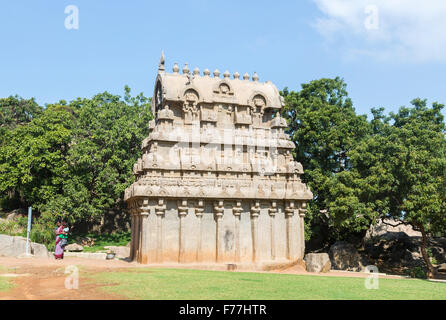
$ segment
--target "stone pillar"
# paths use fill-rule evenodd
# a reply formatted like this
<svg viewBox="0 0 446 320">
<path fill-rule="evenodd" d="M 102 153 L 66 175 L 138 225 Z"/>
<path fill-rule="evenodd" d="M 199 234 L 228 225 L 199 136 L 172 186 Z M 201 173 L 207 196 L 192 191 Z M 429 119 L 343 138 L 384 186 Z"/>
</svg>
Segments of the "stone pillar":
<svg viewBox="0 0 446 320">
<path fill-rule="evenodd" d="M 136 234 L 135 227 L 135 215 L 134 208 L 132 207 L 129 209 L 131 217 L 131 235 L 130 254 L 130 260 L 133 261 L 135 254 L 135 232 Z M 133 204 L 131 205 L 133 206 Z"/>
<path fill-rule="evenodd" d="M 256 262 L 258 255 L 258 219 L 260 212 L 260 201 L 256 200 L 251 208 L 251 221 L 252 241 L 252 262 Z"/>
<path fill-rule="evenodd" d="M 307 203 L 306 202 L 302 202 L 299 211 L 299 222 L 300 229 L 299 227 L 300 235 L 299 233 L 300 239 L 300 256 L 299 258 L 303 259 L 305 254 L 305 228 L 304 219 L 306 212 Z"/>
<path fill-rule="evenodd" d="M 163 259 L 163 223 L 166 207 L 164 203 L 164 199 L 158 199 L 158 204 L 155 208 L 156 220 L 156 255 L 155 259 L 157 263 L 162 263 Z"/>
<path fill-rule="evenodd" d="M 178 262 L 180 263 L 184 263 L 185 261 L 185 248 L 186 236 L 184 228 L 185 228 L 184 224 L 184 220 L 187 215 L 188 211 L 188 204 L 186 199 L 184 199 L 178 202 L 179 228 L 179 251 Z"/>
<path fill-rule="evenodd" d="M 204 201 L 202 200 L 198 200 L 197 206 L 195 209 L 195 214 L 197 218 L 198 224 L 197 246 L 196 257 L 196 261 L 201 263 L 202 259 L 202 218 L 204 210 Z"/>
<path fill-rule="evenodd" d="M 134 261 L 135 259 L 138 263 L 139 247 L 139 223 L 138 210 L 136 209 L 134 209 L 134 216 L 133 214 L 135 225 L 135 230 L 134 241 L 135 239 L 134 248 Z"/>
<path fill-rule="evenodd" d="M 236 204 L 233 208 L 233 212 L 235 219 L 235 256 L 234 258 L 235 262 L 240 262 L 240 222 L 241 214 L 243 210 L 241 204 L 242 204 L 242 200 L 236 200 Z"/>
<path fill-rule="evenodd" d="M 286 258 L 289 260 L 293 260 L 295 255 L 295 248 L 292 238 L 293 240 L 293 217 L 296 209 L 295 206 L 295 202 L 293 201 L 289 201 L 286 206 L 285 210 L 286 228 L 286 242 L 287 240 L 286 249 Z"/>
<path fill-rule="evenodd" d="M 269 208 L 270 224 L 271 247 L 271 259 L 274 260 L 275 260 L 276 256 L 276 252 L 275 233 L 275 216 L 277 212 L 277 203 L 276 201 L 272 201 L 271 203 L 271 207 Z"/>
<path fill-rule="evenodd" d="M 141 255 L 140 253 L 141 258 L 140 263 L 145 264 L 149 263 L 148 262 L 149 246 L 149 217 L 150 211 L 149 202 L 148 198 L 143 201 L 143 206 L 141 209 L 141 246 L 140 244 L 141 251 L 140 249 Z"/>
<path fill-rule="evenodd" d="M 221 222 L 224 212 L 224 204 L 223 199 L 219 201 L 214 203 L 214 216 L 216 223 L 216 263 L 221 262 L 222 258 L 222 243 L 221 239 L 222 235 L 222 227 Z"/>
<path fill-rule="evenodd" d="M 143 245 L 143 223 L 142 208 L 139 208 L 138 210 L 139 228 L 139 244 L 138 259 L 139 263 L 142 263 Z"/>
</svg>

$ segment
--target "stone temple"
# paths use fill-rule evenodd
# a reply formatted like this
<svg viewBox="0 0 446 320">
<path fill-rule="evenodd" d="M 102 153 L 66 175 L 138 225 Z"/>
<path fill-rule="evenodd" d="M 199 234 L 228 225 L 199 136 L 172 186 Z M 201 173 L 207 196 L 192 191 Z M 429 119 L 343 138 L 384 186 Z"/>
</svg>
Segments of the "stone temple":
<svg viewBox="0 0 446 320">
<path fill-rule="evenodd" d="M 197 67 L 192 71 L 185 65 L 181 73 L 176 62 L 171 73 L 165 71 L 164 55 L 162 55 L 155 84 L 152 106 L 155 118 L 149 124 L 149 135 L 142 143 L 142 156 L 134 166 L 135 181 L 125 192 L 125 198 L 131 213 L 132 238 L 131 243 L 131 259 L 144 264 L 229 264 L 263 267 L 296 262 L 304 257 L 304 219 L 307 202 L 312 199 L 312 193 L 300 179 L 303 169 L 301 164 L 293 160 L 292 153 L 295 145 L 284 131 L 287 126 L 286 120 L 279 115 L 284 103 L 275 85 L 269 81 L 261 83 L 256 73 L 251 78 L 247 73 L 241 78 L 237 72 L 231 76 L 227 70 L 221 77 L 219 71 L 215 70 L 212 76 L 207 68 L 202 74 Z"/>
</svg>

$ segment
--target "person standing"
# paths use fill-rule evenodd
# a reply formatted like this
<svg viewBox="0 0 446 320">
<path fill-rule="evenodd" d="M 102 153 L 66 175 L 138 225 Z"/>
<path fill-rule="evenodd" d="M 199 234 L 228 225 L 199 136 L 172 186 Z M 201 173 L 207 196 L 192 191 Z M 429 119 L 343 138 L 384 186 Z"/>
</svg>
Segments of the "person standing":
<svg viewBox="0 0 446 320">
<path fill-rule="evenodd" d="M 54 255 L 56 260 L 59 259 L 63 259 L 64 251 L 63 245 L 62 244 L 63 242 L 61 236 L 60 238 L 61 234 L 63 236 L 64 231 L 63 230 L 64 227 L 60 221 L 57 221 L 57 227 L 55 232 L 56 234 L 56 244 L 55 251 Z"/>
</svg>

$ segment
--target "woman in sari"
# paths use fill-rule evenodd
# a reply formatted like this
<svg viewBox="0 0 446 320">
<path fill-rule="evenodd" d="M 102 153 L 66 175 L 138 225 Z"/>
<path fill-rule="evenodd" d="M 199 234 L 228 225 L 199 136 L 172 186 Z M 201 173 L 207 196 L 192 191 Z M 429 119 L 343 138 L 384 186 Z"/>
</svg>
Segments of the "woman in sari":
<svg viewBox="0 0 446 320">
<path fill-rule="evenodd" d="M 59 220 L 57 223 L 57 227 L 55 232 L 56 234 L 56 241 L 55 254 L 54 252 L 55 259 L 63 259 L 64 251 L 64 249 L 62 245 L 62 239 L 58 236 L 62 234 L 63 234 L 63 226 Z"/>
</svg>

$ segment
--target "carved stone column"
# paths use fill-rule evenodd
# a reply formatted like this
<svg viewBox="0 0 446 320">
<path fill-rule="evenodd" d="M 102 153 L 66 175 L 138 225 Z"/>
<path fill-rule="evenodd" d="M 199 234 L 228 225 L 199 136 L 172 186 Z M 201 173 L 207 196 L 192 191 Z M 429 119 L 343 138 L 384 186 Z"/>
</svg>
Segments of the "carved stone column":
<svg viewBox="0 0 446 320">
<path fill-rule="evenodd" d="M 272 201 L 271 203 L 271 207 L 269 208 L 270 224 L 271 247 L 271 259 L 274 260 L 275 260 L 276 256 L 276 252 L 275 233 L 275 216 L 277 212 L 277 203 L 276 201 Z"/>
<path fill-rule="evenodd" d="M 241 214 L 243 210 L 241 204 L 242 204 L 242 200 L 237 200 L 235 205 L 233 208 L 233 212 L 235 219 L 235 260 L 236 262 L 240 262 L 240 222 Z"/>
<path fill-rule="evenodd" d="M 219 201 L 214 203 L 214 216 L 216 223 L 216 262 L 221 262 L 222 258 L 222 242 L 221 244 L 222 228 L 221 222 L 224 212 L 224 204 L 223 199 Z"/>
<path fill-rule="evenodd" d="M 133 259 L 137 261 L 138 263 L 139 249 L 140 249 L 139 246 L 139 221 L 138 212 L 136 208 L 135 207 L 133 216 L 135 224 L 134 246 L 134 255 Z"/>
<path fill-rule="evenodd" d="M 184 220 L 187 215 L 188 211 L 188 204 L 186 199 L 184 199 L 178 202 L 179 228 L 179 254 L 178 259 L 179 263 L 184 263 L 185 259 L 185 248 L 186 236 L 184 228 L 185 228 L 184 224 Z"/>
<path fill-rule="evenodd" d="M 258 219 L 260 212 L 260 201 L 256 200 L 251 208 L 251 221 L 252 241 L 252 260 L 254 263 L 257 259 L 258 253 Z"/>
<path fill-rule="evenodd" d="M 295 202 L 293 201 L 289 201 L 291 202 L 288 202 L 285 209 L 286 229 L 286 237 L 287 241 L 286 250 L 286 255 L 287 259 L 291 260 L 293 259 L 295 254 L 294 245 L 292 239 L 293 221 L 293 217 L 296 209 L 295 206 Z"/>
<path fill-rule="evenodd" d="M 135 227 L 135 214 L 134 203 L 132 202 L 130 203 L 129 204 L 129 210 L 131 217 L 131 236 L 130 255 L 130 260 L 133 261 L 135 256 L 135 236 L 136 232 Z"/>
<path fill-rule="evenodd" d="M 197 246 L 196 259 L 197 263 L 202 261 L 202 218 L 204 210 L 204 201 L 202 200 L 198 200 L 197 206 L 195 209 L 195 214 L 197 218 L 198 224 Z"/>
<path fill-rule="evenodd" d="M 164 199 L 158 199 L 158 204 L 155 208 L 156 220 L 156 255 L 155 259 L 157 263 L 162 263 L 163 259 L 163 219 L 165 214 L 166 206 L 164 203 Z"/>
<path fill-rule="evenodd" d="M 299 211 L 299 217 L 300 221 L 299 225 L 300 227 L 299 231 L 300 241 L 300 258 L 302 259 L 304 258 L 305 250 L 305 236 L 304 234 L 305 230 L 304 219 L 307 209 L 306 211 L 307 204 L 306 202 L 302 202 Z"/>
<path fill-rule="evenodd" d="M 142 244 L 143 229 L 143 225 L 142 214 L 141 216 L 142 211 L 141 204 L 139 204 L 139 206 L 137 210 L 138 228 L 138 257 L 137 259 L 140 264 L 142 260 L 142 253 L 143 249 Z"/>
<path fill-rule="evenodd" d="M 148 262 L 149 246 L 149 217 L 150 211 L 149 202 L 148 198 L 143 200 L 143 205 L 141 208 L 141 247 L 140 245 L 141 258 L 140 263 L 145 264 L 149 263 Z"/>
</svg>

